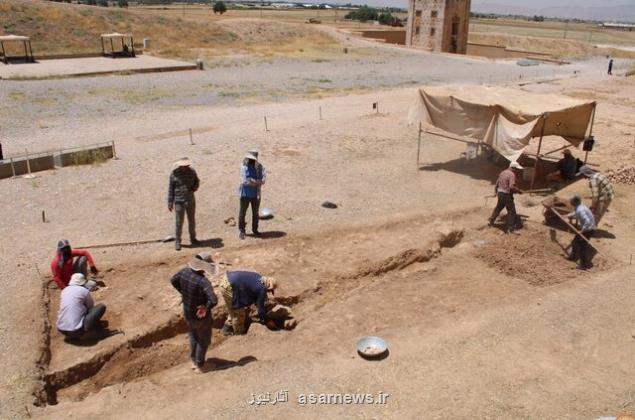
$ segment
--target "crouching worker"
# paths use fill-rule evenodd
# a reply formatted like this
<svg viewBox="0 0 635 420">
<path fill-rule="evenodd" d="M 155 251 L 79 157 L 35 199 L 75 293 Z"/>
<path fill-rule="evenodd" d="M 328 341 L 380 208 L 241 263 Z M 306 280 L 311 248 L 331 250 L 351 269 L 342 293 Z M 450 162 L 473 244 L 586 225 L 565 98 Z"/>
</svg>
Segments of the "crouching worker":
<svg viewBox="0 0 635 420">
<path fill-rule="evenodd" d="M 106 307 L 103 303 L 95 305 L 91 296 L 90 291 L 86 288 L 87 280 L 83 274 L 76 273 L 72 275 L 68 285 L 62 290 L 57 322 L 57 329 L 69 340 L 78 340 L 87 333 L 96 331 L 102 329 L 102 325 L 100 321 L 106 311 Z"/>
<path fill-rule="evenodd" d="M 267 299 L 267 292 L 274 294 L 277 284 L 273 278 L 265 277 L 256 272 L 242 271 L 228 271 L 220 280 L 219 287 L 229 313 L 228 317 L 222 330 L 223 334 L 228 335 L 234 334 L 241 335 L 246 333 L 246 326 L 245 324 L 247 312 L 252 304 L 256 305 L 257 311 L 261 321 L 270 329 L 276 329 L 276 323 L 267 317 L 265 306 Z"/>
<path fill-rule="evenodd" d="M 171 284 L 182 296 L 184 316 L 187 322 L 190 347 L 190 356 L 193 364 L 192 369 L 199 373 L 205 371 L 206 353 L 211 342 L 212 328 L 212 317 L 211 310 L 218 302 L 210 281 L 206 278 L 205 273 L 211 276 L 217 271 L 210 253 L 199 253 L 188 263 L 188 267 L 182 269 L 171 278 Z"/>
<path fill-rule="evenodd" d="M 63 289 L 69 284 L 72 274 L 76 273 L 80 273 L 87 277 L 89 268 L 92 275 L 96 275 L 98 271 L 95 265 L 92 256 L 88 250 L 72 249 L 68 240 L 60 240 L 57 246 L 57 250 L 51 262 L 51 269 L 53 278 L 59 289 Z M 97 285 L 94 280 L 90 279 L 86 283 L 85 287 L 92 291 Z"/>
</svg>

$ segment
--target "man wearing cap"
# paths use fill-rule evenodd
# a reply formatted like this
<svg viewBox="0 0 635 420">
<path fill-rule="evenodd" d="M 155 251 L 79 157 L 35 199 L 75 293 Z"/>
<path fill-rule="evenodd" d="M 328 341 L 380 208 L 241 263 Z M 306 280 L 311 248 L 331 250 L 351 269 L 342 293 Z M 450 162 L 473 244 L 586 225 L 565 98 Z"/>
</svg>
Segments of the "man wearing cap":
<svg viewBox="0 0 635 420">
<path fill-rule="evenodd" d="M 596 224 L 593 214 L 589 208 L 583 204 L 579 196 L 575 195 L 570 199 L 570 203 L 574 206 L 575 210 L 566 216 L 571 220 L 576 220 L 579 228 L 583 236 L 589 241 L 595 232 Z M 580 269 L 586 270 L 592 267 L 591 261 L 592 257 L 589 244 L 583 238 L 576 234 L 571 244 L 572 250 L 568 260 L 575 261 L 580 260 Z"/>
<path fill-rule="evenodd" d="M 498 198 L 498 202 L 489 219 L 489 225 L 492 226 L 504 207 L 507 211 L 507 220 L 505 232 L 512 233 L 516 227 L 516 212 L 513 194 L 516 193 L 522 193 L 522 191 L 516 187 L 516 175 L 515 171 L 519 171 L 523 168 L 515 161 L 510 163 L 509 167 L 501 172 L 495 185 L 495 193 Z"/>
<path fill-rule="evenodd" d="M 547 175 L 547 179 L 551 181 L 561 181 L 570 180 L 574 179 L 578 171 L 578 159 L 576 159 L 568 148 L 563 150 L 563 158 L 557 162 L 557 166 L 558 170 L 551 173 Z"/>
<path fill-rule="evenodd" d="M 257 152 L 252 150 L 245 155 L 240 172 L 241 182 L 239 188 L 240 203 L 239 214 L 239 238 L 244 240 L 246 224 L 245 218 L 248 206 L 251 206 L 252 216 L 252 231 L 254 236 L 260 236 L 258 229 L 259 216 L 260 194 L 261 186 L 265 184 L 266 174 L 263 166 L 259 165 Z"/>
<path fill-rule="evenodd" d="M 580 169 L 579 173 L 589 179 L 589 184 L 592 195 L 592 201 L 590 209 L 593 213 L 595 219 L 595 223 L 598 224 L 608 209 L 614 197 L 614 190 L 612 184 L 605 175 L 595 171 L 585 164 Z"/>
<path fill-rule="evenodd" d="M 91 274 L 96 275 L 98 271 L 94 263 L 92 256 L 88 250 L 72 249 L 68 240 L 59 240 L 56 252 L 52 260 L 50 265 L 54 280 L 59 289 L 63 289 L 69 284 L 72 274 L 77 273 L 81 273 L 87 278 L 89 267 Z M 96 281 L 92 280 L 88 280 L 87 286 L 91 291 L 96 285 Z"/>
<path fill-rule="evenodd" d="M 168 209 L 171 213 L 174 208 L 175 214 L 175 248 L 177 251 L 181 249 L 181 240 L 183 223 L 185 215 L 187 213 L 189 235 L 191 244 L 195 246 L 200 243 L 197 239 L 196 235 L 195 220 L 195 208 L 196 206 L 194 193 L 198 190 L 200 181 L 194 169 L 192 169 L 190 160 L 185 156 L 176 162 L 169 178 L 168 201 Z"/>
<path fill-rule="evenodd" d="M 86 286 L 87 280 L 82 273 L 76 273 L 72 275 L 68 284 L 61 292 L 60 307 L 58 312 L 57 325 L 58 330 L 70 340 L 76 340 L 81 338 L 85 334 L 99 329 L 101 325 L 99 322 L 106 310 L 106 306 L 102 303 L 95 305 L 89 291 Z"/>
<path fill-rule="evenodd" d="M 219 287 L 229 313 L 228 317 L 223 327 L 222 332 L 227 335 L 234 334 L 241 335 L 246 333 L 246 312 L 252 304 L 256 305 L 257 311 L 261 321 L 270 329 L 275 329 L 276 326 L 273 320 L 268 319 L 265 308 L 267 297 L 267 292 L 274 294 L 277 285 L 274 279 L 269 277 L 265 277 L 256 272 L 244 271 L 227 271 L 220 281 Z"/>
<path fill-rule="evenodd" d="M 218 302 L 210 282 L 204 274 L 215 275 L 216 269 L 210 253 L 200 253 L 191 260 L 186 267 L 175 274 L 171 279 L 172 286 L 181 294 L 182 298 L 184 316 L 187 322 L 190 347 L 190 355 L 193 365 L 193 369 L 199 372 L 203 371 L 206 359 L 206 352 L 211 342 L 212 326 L 212 315 L 211 310 Z"/>
</svg>

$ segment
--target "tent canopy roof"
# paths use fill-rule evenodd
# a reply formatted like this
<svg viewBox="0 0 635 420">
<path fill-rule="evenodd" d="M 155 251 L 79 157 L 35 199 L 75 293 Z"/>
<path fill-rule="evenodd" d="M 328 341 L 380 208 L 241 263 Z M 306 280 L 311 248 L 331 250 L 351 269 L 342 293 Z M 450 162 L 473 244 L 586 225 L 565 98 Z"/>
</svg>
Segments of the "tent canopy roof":
<svg viewBox="0 0 635 420">
<path fill-rule="evenodd" d="M 31 37 L 26 36 L 12 35 L 2 35 L 4 36 L 0 36 L 0 41 L 4 42 L 11 41 L 29 41 Z"/>
<path fill-rule="evenodd" d="M 529 92 L 517 89 L 501 87 L 492 87 L 475 85 L 471 86 L 460 85 L 458 86 L 441 86 L 427 87 L 420 89 L 431 96 L 444 97 L 453 97 L 469 103 L 485 106 L 500 106 L 518 114 L 539 116 L 545 113 L 557 112 L 576 107 L 595 104 L 593 101 L 585 101 L 557 95 Z"/>
</svg>

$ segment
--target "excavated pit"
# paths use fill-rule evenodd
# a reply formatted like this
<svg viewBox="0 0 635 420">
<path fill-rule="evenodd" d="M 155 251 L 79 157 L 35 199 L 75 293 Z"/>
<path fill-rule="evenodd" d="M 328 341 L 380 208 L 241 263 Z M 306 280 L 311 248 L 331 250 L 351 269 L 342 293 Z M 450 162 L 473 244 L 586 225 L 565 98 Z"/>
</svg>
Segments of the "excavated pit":
<svg viewBox="0 0 635 420">
<path fill-rule="evenodd" d="M 42 374 L 42 389 L 34 392 L 38 404 L 57 404 L 58 400 L 80 401 L 105 387 L 119 385 L 123 387 L 126 383 L 172 368 L 189 360 L 188 340 L 184 335 L 187 330 L 185 321 L 179 311 L 167 320 L 142 333 L 137 334 L 118 343 L 95 353 L 89 358 L 62 369 L 51 371 L 49 365 L 51 358 L 51 330 L 49 322 L 45 322 L 39 367 Z M 348 289 L 354 289 L 363 285 L 366 279 L 378 277 L 395 270 L 401 270 L 415 263 L 424 263 L 440 255 L 442 248 L 450 248 L 459 243 L 463 236 L 463 230 L 452 230 L 442 233 L 423 248 L 410 248 L 374 263 L 364 263 L 351 271 L 341 272 L 335 276 L 317 272 L 314 275 L 317 280 L 314 285 L 297 294 L 285 296 L 276 296 L 272 302 L 295 308 L 293 313 L 309 313 L 316 308 L 323 305 L 339 294 L 337 284 L 346 279 Z M 219 331 L 227 315 L 226 308 L 220 304 L 214 311 L 212 347 L 232 337 L 224 337 Z M 44 313 L 50 311 L 50 293 L 45 286 L 42 296 Z M 91 352 L 91 348 L 87 346 L 86 351 Z"/>
</svg>

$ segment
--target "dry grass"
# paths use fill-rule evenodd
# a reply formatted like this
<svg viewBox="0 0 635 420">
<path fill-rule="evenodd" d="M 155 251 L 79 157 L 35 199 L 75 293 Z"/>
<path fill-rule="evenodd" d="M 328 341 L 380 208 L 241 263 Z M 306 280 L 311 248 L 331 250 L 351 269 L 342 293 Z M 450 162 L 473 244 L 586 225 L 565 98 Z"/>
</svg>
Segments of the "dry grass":
<svg viewBox="0 0 635 420">
<path fill-rule="evenodd" d="M 468 41 L 476 43 L 499 46 L 515 50 L 543 53 L 549 54 L 554 57 L 561 58 L 580 58 L 596 56 L 609 56 L 620 58 L 635 58 L 635 52 L 627 51 L 619 49 L 606 47 L 597 47 L 587 42 L 567 39 L 554 39 L 519 36 L 502 33 L 470 33 Z"/>
<path fill-rule="evenodd" d="M 208 19 L 183 18 L 174 13 L 164 14 L 151 11 L 117 9 L 42 1 L 6 0 L 0 2 L 0 14 L 3 18 L 0 32 L 30 35 L 35 55 L 97 52 L 101 50 L 99 34 L 114 31 L 132 33 L 137 41 L 147 37 L 152 40 L 150 53 L 160 56 L 189 59 L 239 53 L 269 56 L 277 54 L 288 55 L 298 53 L 308 54 L 336 48 L 337 42 L 327 35 L 308 26 L 280 23 L 273 25 L 264 20 L 259 23 L 240 22 L 236 24 L 215 22 L 211 10 L 205 15 Z M 260 37 L 243 37 L 242 27 L 251 25 Z"/>
</svg>

